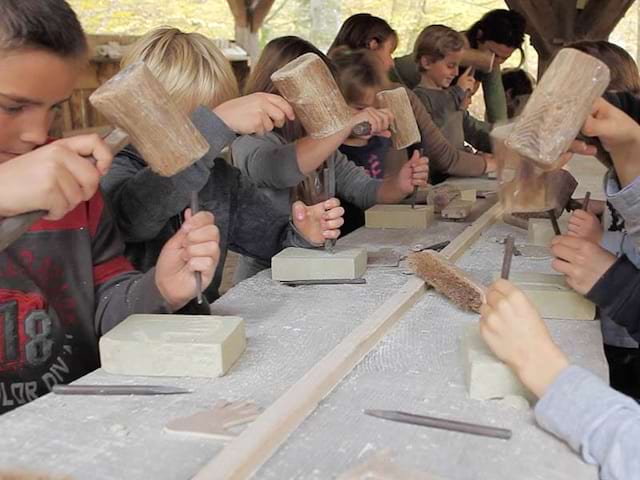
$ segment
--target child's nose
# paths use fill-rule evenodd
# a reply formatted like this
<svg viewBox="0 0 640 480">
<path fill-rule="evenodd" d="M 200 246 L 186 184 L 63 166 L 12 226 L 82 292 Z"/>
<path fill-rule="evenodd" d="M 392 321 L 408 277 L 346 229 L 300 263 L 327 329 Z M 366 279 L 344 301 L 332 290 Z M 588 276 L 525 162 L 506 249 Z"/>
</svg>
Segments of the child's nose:
<svg viewBox="0 0 640 480">
<path fill-rule="evenodd" d="M 50 125 L 49 116 L 45 111 L 43 113 L 31 115 L 27 115 L 26 114 L 21 126 L 20 140 L 25 143 L 32 145 L 39 146 L 45 144 L 48 138 L 48 134 Z"/>
</svg>

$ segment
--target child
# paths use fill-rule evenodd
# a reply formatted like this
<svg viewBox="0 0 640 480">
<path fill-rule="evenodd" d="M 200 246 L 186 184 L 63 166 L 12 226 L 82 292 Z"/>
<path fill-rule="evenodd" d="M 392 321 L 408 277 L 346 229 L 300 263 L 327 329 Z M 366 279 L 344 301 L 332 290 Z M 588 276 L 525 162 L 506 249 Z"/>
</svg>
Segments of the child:
<svg viewBox="0 0 640 480">
<path fill-rule="evenodd" d="M 493 69 L 490 73 L 476 72 L 475 77 L 482 83 L 484 99 L 486 108 L 486 120 L 491 123 L 495 123 L 507 120 L 507 109 L 505 91 L 501 79 L 500 66 L 512 55 L 515 50 L 519 50 L 521 55 L 521 64 L 524 63 L 524 53 L 522 47 L 524 40 L 526 21 L 518 12 L 512 10 L 496 9 L 488 12 L 464 33 L 469 47 L 495 54 L 495 64 Z M 395 65 L 394 72 L 397 78 L 410 88 L 415 88 L 421 80 L 419 71 L 415 60 L 414 53 L 395 59 Z"/>
<path fill-rule="evenodd" d="M 598 466 L 600 479 L 635 479 L 640 468 L 640 457 L 636 454 L 640 440 L 640 408 L 634 400 L 615 391 L 590 372 L 569 363 L 568 359 L 552 340 L 546 327 L 535 308 L 518 288 L 506 280 L 499 280 L 487 290 L 486 303 L 481 308 L 480 331 L 483 338 L 492 351 L 511 368 L 525 386 L 539 398 L 534 411 L 537 423 L 543 428 L 563 440 L 587 462 Z"/>
<path fill-rule="evenodd" d="M 431 177 L 432 183 L 439 183 L 451 175 L 460 176 L 479 176 L 496 170 L 496 162 L 490 154 L 477 155 L 453 147 L 446 136 L 441 132 L 419 98 L 410 89 L 406 88 L 421 135 L 423 152 L 430 160 Z M 357 14 L 348 18 L 342 26 L 329 50 L 329 55 L 338 47 L 347 47 L 352 50 L 361 49 L 369 49 L 380 61 L 388 75 L 393 67 L 393 60 L 392 55 L 398 43 L 397 34 L 384 19 L 367 14 Z M 391 84 L 390 88 L 404 86 L 399 84 Z"/>
<path fill-rule="evenodd" d="M 314 139 L 306 135 L 300 123 L 288 121 L 283 128 L 261 137 L 245 136 L 236 140 L 232 146 L 232 153 L 235 163 L 274 199 L 279 209 L 284 212 L 289 210 L 291 197 L 304 198 L 317 188 L 317 171 L 330 156 L 336 161 L 336 195 L 364 210 L 378 203 L 398 203 L 413 192 L 414 186 L 426 185 L 428 167 L 426 159 L 415 158 L 405 164 L 397 176 L 380 180 L 372 179 L 336 150 L 350 134 L 353 127 L 364 121 L 371 123 L 373 134 L 390 135 L 388 129 L 391 116 L 387 111 L 368 108 L 354 114 L 351 124 L 339 132 L 324 139 Z M 311 44 L 297 37 L 280 37 L 267 44 L 247 83 L 247 93 L 259 92 L 274 93 L 275 89 L 270 77 L 277 70 L 305 53 L 315 53 L 333 68 L 327 58 Z"/>
<path fill-rule="evenodd" d="M 450 28 L 442 25 L 433 25 L 424 29 L 416 40 L 414 52 L 421 74 L 421 83 L 413 90 L 424 104 L 436 124 L 455 147 L 463 150 L 465 141 L 480 151 L 491 152 L 490 125 L 473 118 L 464 107 L 465 99 L 476 86 L 476 82 L 468 68 L 455 85 L 451 85 L 454 78 L 458 76 L 460 62 L 465 42 L 463 35 Z"/>
<path fill-rule="evenodd" d="M 340 47 L 332 51 L 330 58 L 336 69 L 336 79 L 348 104 L 355 110 L 360 110 L 377 106 L 376 94 L 385 89 L 388 85 L 381 62 L 370 50 L 364 49 L 352 50 L 347 47 Z M 372 178 L 383 179 L 387 176 L 396 175 L 408 159 L 406 151 L 398 151 L 393 149 L 391 139 L 384 137 L 376 136 L 366 139 L 349 136 L 338 149 L 352 162 L 361 168 Z M 345 235 L 364 225 L 365 221 L 364 211 L 353 204 L 342 201 L 345 209 L 345 223 L 341 231 Z"/>
<path fill-rule="evenodd" d="M 535 86 L 535 81 L 525 70 L 518 68 L 507 69 L 502 72 L 502 82 L 505 91 L 507 106 L 507 115 L 510 120 L 519 115 L 526 104 Z"/>
<path fill-rule="evenodd" d="M 229 62 L 211 41 L 198 33 L 184 33 L 174 28 L 161 28 L 148 33 L 132 45 L 123 59 L 123 67 L 143 60 L 179 106 L 189 112 L 196 126 L 204 135 L 211 146 L 209 153 L 195 164 L 171 179 L 153 173 L 134 148 L 128 147 L 116 157 L 110 172 L 102 181 L 102 185 L 116 212 L 118 222 L 127 243 L 127 253 L 138 268 L 146 270 L 155 265 L 162 243 L 180 228 L 180 215 L 189 205 L 191 191 L 198 191 L 202 209 L 214 213 L 220 233 L 220 261 L 213 282 L 205 293 L 210 302 L 217 298 L 227 249 L 267 262 L 285 246 L 311 247 L 321 245 L 326 238 L 338 238 L 343 210 L 335 198 L 309 208 L 299 202 L 286 210 L 277 210 L 267 195 L 216 154 L 236 137 L 234 132 L 245 134 L 270 130 L 276 125 L 282 125 L 285 117 L 293 118 L 291 107 L 277 95 L 258 94 L 236 99 L 238 88 Z"/>
<path fill-rule="evenodd" d="M 603 216 L 607 225 L 606 232 L 598 219 L 591 211 L 575 210 L 570 218 L 569 227 L 569 234 L 589 241 L 605 250 L 596 254 L 603 256 L 609 253 L 610 263 L 614 263 L 615 257 L 626 256 L 629 262 L 637 269 L 640 264 L 640 255 L 634 242 L 627 233 L 617 211 L 608 203 Z M 601 322 L 605 353 L 609 364 L 611 387 L 635 398 L 640 398 L 640 351 L 638 342 L 630 336 L 627 330 L 602 313 Z M 606 92 L 627 92 L 636 95 L 640 90 L 640 74 L 633 58 L 623 49 L 607 41 L 581 41 L 570 46 L 602 60 L 609 68 L 611 73 L 611 80 Z M 597 291 L 590 294 L 599 297 Z"/>
<path fill-rule="evenodd" d="M 0 254 L 0 346 L 0 414 L 48 392 L 55 384 L 70 382 L 98 367 L 98 337 L 133 313 L 170 313 L 182 308 L 195 296 L 194 272 L 201 272 L 203 285 L 210 283 L 218 257 L 218 234 L 211 215 L 203 212 L 193 216 L 188 212 L 185 224 L 164 246 L 155 269 L 144 275 L 134 271 L 122 255 L 123 247 L 111 215 L 97 189 L 100 177 L 109 167 L 112 157 L 106 145 L 96 136 L 75 137 L 45 145 L 54 114 L 69 96 L 87 61 L 87 43 L 77 18 L 65 0 L 2 0 L 0 6 L 0 215 L 14 215 L 36 209 L 48 210 L 49 214 Z M 98 162 L 94 168 L 84 156 L 94 155 Z"/>
</svg>

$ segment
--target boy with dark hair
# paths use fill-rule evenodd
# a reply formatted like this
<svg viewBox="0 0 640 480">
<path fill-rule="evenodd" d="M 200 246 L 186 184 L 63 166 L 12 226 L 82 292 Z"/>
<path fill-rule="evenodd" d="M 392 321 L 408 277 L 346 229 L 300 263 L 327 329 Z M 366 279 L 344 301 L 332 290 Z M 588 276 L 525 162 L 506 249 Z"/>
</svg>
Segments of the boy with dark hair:
<svg viewBox="0 0 640 480">
<path fill-rule="evenodd" d="M 183 307 L 195 296 L 194 271 L 201 272 L 204 287 L 210 283 L 218 260 L 218 232 L 211 214 L 203 212 L 193 216 L 187 211 L 185 224 L 165 245 L 155 268 L 144 275 L 134 271 L 122 255 L 123 248 L 110 212 L 106 209 L 98 187 L 100 176 L 108 170 L 112 157 L 106 145 L 96 136 L 73 137 L 46 145 L 48 130 L 57 109 L 71 94 L 77 77 L 86 62 L 87 45 L 81 26 L 69 5 L 63 0 L 3 0 L 0 4 L 0 204 L 0 218 L 40 209 L 48 211 L 48 215 L 0 254 L 0 414 L 48 392 L 53 385 L 72 381 L 98 367 L 98 337 L 132 313 L 171 313 Z M 85 157 L 90 155 L 98 160 L 95 168 Z"/>
</svg>

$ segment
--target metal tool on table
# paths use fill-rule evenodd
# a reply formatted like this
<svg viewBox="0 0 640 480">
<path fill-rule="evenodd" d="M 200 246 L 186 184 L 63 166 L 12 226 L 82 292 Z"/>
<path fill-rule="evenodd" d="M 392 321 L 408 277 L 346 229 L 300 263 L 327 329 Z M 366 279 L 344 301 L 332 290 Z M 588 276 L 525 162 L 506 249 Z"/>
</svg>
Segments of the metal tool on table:
<svg viewBox="0 0 640 480">
<path fill-rule="evenodd" d="M 558 221 L 556 217 L 555 212 L 556 211 L 552 210 L 548 212 L 553 228 L 554 232 L 557 236 L 561 235 L 562 233 L 560 229 Z"/>
<path fill-rule="evenodd" d="M 582 206 L 582 210 L 588 212 L 591 196 L 591 192 L 589 191 L 587 191 L 584 198 Z"/>
<path fill-rule="evenodd" d="M 366 279 L 362 278 L 356 278 L 354 279 L 330 279 L 308 280 L 281 281 L 282 286 L 283 285 L 295 287 L 295 286 L 320 285 L 336 285 L 347 284 L 358 285 L 367 284 Z"/>
<path fill-rule="evenodd" d="M 514 254 L 515 246 L 515 241 L 513 235 L 508 235 L 505 240 L 505 245 L 504 254 L 501 272 L 501 278 L 507 280 L 509 279 L 510 272 L 512 260 Z"/>
<path fill-rule="evenodd" d="M 20 237 L 36 222 L 42 219 L 48 212 L 44 210 L 38 210 L 36 211 L 24 213 L 10 218 L 0 219 L 0 251 L 4 250 Z M 107 135 L 104 139 L 112 154 L 116 154 L 129 143 L 129 138 L 127 134 L 121 130 L 115 129 Z M 95 165 L 97 160 L 93 157 L 86 157 L 88 161 Z"/>
<path fill-rule="evenodd" d="M 418 191 L 419 188 L 416 184 L 413 189 L 411 205 L 411 208 L 414 209 L 416 204 Z M 424 156 L 423 155 L 423 150 L 421 147 L 419 150 L 420 157 Z"/>
<path fill-rule="evenodd" d="M 336 188 L 335 183 L 335 161 L 333 157 L 326 160 L 325 168 L 323 170 L 323 177 L 325 196 L 325 200 L 328 200 L 334 197 Z M 334 239 L 326 239 L 324 243 L 324 247 L 327 252 L 334 253 L 336 240 Z"/>
<path fill-rule="evenodd" d="M 172 386 L 152 385 L 55 385 L 52 389 L 52 393 L 60 395 L 153 395 L 163 395 L 186 394 L 193 392 L 187 389 Z"/>
<path fill-rule="evenodd" d="M 411 251 L 415 253 L 421 252 L 427 250 L 441 251 L 451 243 L 448 239 L 447 241 L 440 242 L 426 246 L 421 244 L 417 244 L 411 247 Z"/>
<path fill-rule="evenodd" d="M 511 438 L 512 434 L 511 430 L 470 423 L 432 417 L 408 413 L 399 411 L 383 410 L 365 410 L 364 413 L 371 416 L 397 422 L 429 427 L 439 429 L 464 433 L 507 440 Z"/>
<path fill-rule="evenodd" d="M 194 273 L 196 285 L 197 303 L 201 304 L 203 303 L 202 286 L 202 277 L 201 272 L 197 271 Z M 198 191 L 191 191 L 190 207 L 192 215 L 194 215 L 198 213 L 200 209 L 199 204 Z"/>
</svg>

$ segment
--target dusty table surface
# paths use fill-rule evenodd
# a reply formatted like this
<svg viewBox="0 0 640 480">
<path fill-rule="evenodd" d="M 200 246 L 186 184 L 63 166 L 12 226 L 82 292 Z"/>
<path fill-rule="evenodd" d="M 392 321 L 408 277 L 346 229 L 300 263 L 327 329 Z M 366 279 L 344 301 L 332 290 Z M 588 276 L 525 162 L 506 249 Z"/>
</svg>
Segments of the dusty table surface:
<svg viewBox="0 0 640 480">
<path fill-rule="evenodd" d="M 221 442 L 183 437 L 163 432 L 167 421 L 205 409 L 219 399 L 252 399 L 265 409 L 280 395 L 408 280 L 401 267 L 369 268 L 366 285 L 285 287 L 271 280 L 268 270 L 238 285 L 212 306 L 213 314 L 242 316 L 247 322 L 248 349 L 225 378 L 205 379 L 113 376 L 99 369 L 77 381 L 82 384 L 159 384 L 185 387 L 195 391 L 187 395 L 146 397 L 79 397 L 47 395 L 0 418 L 0 469 L 19 469 L 69 475 L 76 479 L 189 479 L 225 445 Z M 533 425 L 530 410 L 519 410 L 500 402 L 480 402 L 467 399 L 464 386 L 459 338 L 462 327 L 478 318 L 460 311 L 429 291 L 380 343 L 257 473 L 255 478 L 332 478 L 360 461 L 373 449 L 392 448 L 402 465 L 455 479 L 525 478 L 597 478 L 597 470 L 586 465 L 563 444 Z M 390 408 L 498 425 L 513 429 L 515 438 L 506 442 L 403 425 L 362 416 L 361 408 Z M 606 368 L 598 322 L 549 322 L 555 338 L 575 361 L 606 378 Z M 453 238 L 468 224 L 438 222 L 424 232 L 361 229 L 341 241 L 345 244 L 366 246 L 370 251 L 390 246 L 402 253 L 417 243 L 426 245 Z M 527 232 L 498 224 L 480 238 L 459 263 L 485 279 L 499 269 L 503 248 L 494 240 L 512 232 L 522 241 Z M 514 259 L 513 271 L 548 271 L 548 261 Z"/>
</svg>

